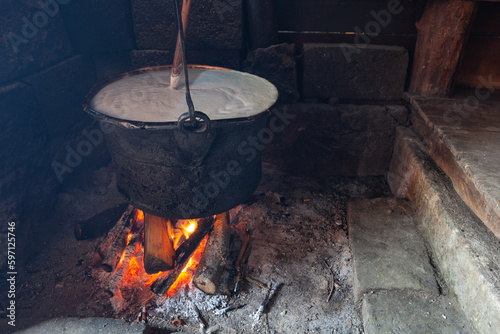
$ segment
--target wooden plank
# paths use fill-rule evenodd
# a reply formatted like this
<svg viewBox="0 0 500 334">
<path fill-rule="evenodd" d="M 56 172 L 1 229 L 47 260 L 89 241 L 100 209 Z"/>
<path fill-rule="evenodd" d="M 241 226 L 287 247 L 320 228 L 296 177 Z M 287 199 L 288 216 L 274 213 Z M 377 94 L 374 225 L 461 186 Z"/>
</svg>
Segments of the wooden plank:
<svg viewBox="0 0 500 334">
<path fill-rule="evenodd" d="M 172 242 L 168 234 L 168 219 L 145 213 L 144 251 L 144 266 L 147 273 L 152 274 L 173 269 L 175 262 L 175 251 L 173 247 Z"/>
<path fill-rule="evenodd" d="M 417 24 L 418 35 L 412 70 L 409 92 L 426 96 L 450 96 L 453 86 L 453 79 L 464 50 L 474 16 L 476 12 L 477 4 L 472 1 L 451 1 L 429 0 L 427 4 L 422 17 Z"/>
</svg>

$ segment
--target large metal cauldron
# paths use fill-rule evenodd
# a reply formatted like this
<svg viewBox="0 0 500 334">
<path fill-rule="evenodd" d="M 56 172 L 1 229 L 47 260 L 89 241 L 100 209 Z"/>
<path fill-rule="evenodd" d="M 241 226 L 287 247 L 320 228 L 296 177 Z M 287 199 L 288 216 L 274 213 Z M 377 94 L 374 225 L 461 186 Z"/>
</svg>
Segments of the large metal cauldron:
<svg viewBox="0 0 500 334">
<path fill-rule="evenodd" d="M 261 176 L 261 147 L 253 147 L 248 139 L 257 137 L 258 132 L 266 126 L 269 110 L 264 111 L 252 117 L 235 119 L 209 120 L 203 130 L 198 132 L 179 126 L 178 122 L 166 122 L 158 123 L 129 121 L 108 116 L 90 108 L 91 100 L 100 89 L 109 84 L 126 76 L 135 75 L 151 71 L 171 69 L 170 65 L 136 70 L 110 79 L 95 86 L 89 93 L 84 104 L 84 109 L 107 127 L 113 126 L 111 130 L 105 132 L 105 136 L 112 158 L 117 167 L 117 188 L 132 205 L 148 213 L 159 216 L 181 219 L 205 217 L 226 211 L 248 200 L 259 184 Z M 190 65 L 189 68 L 222 69 L 208 66 Z M 202 111 L 204 106 L 196 106 Z"/>
</svg>

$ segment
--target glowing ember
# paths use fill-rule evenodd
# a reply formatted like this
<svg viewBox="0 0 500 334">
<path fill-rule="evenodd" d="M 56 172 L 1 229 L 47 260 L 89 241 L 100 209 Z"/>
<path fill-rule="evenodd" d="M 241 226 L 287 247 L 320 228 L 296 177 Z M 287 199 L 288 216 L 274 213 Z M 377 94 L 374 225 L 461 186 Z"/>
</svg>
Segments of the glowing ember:
<svg viewBox="0 0 500 334">
<path fill-rule="evenodd" d="M 135 256 L 131 258 L 128 265 L 128 269 L 127 274 L 130 275 L 135 275 L 140 271 L 140 267 Z"/>
<path fill-rule="evenodd" d="M 153 283 L 163 272 L 159 271 L 161 272 L 155 273 L 157 274 L 147 275 L 149 276 L 149 280 L 145 283 L 145 286 L 148 287 L 152 285 Z"/>
</svg>

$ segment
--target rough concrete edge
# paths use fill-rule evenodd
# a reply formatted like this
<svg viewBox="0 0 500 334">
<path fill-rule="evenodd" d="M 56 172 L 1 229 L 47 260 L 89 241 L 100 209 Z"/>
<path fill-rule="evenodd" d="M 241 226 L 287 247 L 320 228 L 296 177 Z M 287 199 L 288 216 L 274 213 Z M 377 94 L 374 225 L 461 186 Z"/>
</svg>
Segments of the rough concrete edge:
<svg viewBox="0 0 500 334">
<path fill-rule="evenodd" d="M 410 199 L 414 204 L 420 216 L 420 222 L 427 240 L 431 247 L 438 266 L 445 278 L 446 282 L 455 294 L 462 310 L 479 333 L 492 333 L 493 328 L 500 328 L 500 290 L 499 253 L 495 250 L 499 241 L 492 233 L 466 206 L 454 190 L 450 180 L 446 176 L 433 162 L 421 139 L 410 129 L 398 128 L 397 132 L 393 157 L 388 175 L 388 181 L 391 189 L 396 195 Z M 426 187 L 418 186 L 423 183 Z M 423 190 L 428 188 L 429 192 Z"/>
<path fill-rule="evenodd" d="M 481 184 L 478 184 L 477 179 L 470 177 L 467 171 L 467 166 L 462 162 L 456 160 L 455 157 L 459 152 L 453 152 L 453 146 L 449 141 L 445 134 L 439 128 L 434 126 L 431 121 L 423 111 L 414 96 L 408 95 L 407 98 L 410 104 L 412 111 L 412 121 L 414 125 L 414 129 L 419 135 L 430 139 L 427 143 L 427 150 L 439 167 L 445 171 L 447 175 L 454 175 L 451 179 L 455 190 L 462 199 L 471 209 L 490 229 L 500 239 L 500 208 L 497 207 L 495 198 L 491 197 Z"/>
</svg>

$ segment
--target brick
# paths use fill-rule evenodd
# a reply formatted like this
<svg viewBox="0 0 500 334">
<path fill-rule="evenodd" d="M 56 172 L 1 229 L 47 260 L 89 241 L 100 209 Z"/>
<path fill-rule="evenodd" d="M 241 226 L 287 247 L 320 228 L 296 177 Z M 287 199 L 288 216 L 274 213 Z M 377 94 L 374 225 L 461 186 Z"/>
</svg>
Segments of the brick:
<svg viewBox="0 0 500 334">
<path fill-rule="evenodd" d="M 284 130 L 276 134 L 273 142 L 269 144 L 264 152 L 264 160 L 271 162 L 290 172 L 300 172 L 351 176 L 384 175 L 388 168 L 391 157 L 397 123 L 388 113 L 384 106 L 368 105 L 333 105 L 318 103 L 298 103 L 285 106 L 287 112 L 296 116 Z"/>
<path fill-rule="evenodd" d="M 378 290 L 405 289 L 439 295 L 438 286 L 425 244 L 417 229 L 413 215 L 413 210 L 409 202 L 401 199 L 383 198 L 363 199 L 351 201 L 348 208 L 349 238 L 353 255 L 354 265 L 354 293 L 356 300 L 360 300 L 365 292 Z"/>
<path fill-rule="evenodd" d="M 29 163 L 32 156 L 44 146 L 46 139 L 46 127 L 40 110 L 37 104 L 34 91 L 27 85 L 20 83 L 15 83 L 8 86 L 0 87 L 0 122 L 3 126 L 3 131 L 0 132 L 0 155 L 2 158 L 2 163 L 0 166 L 0 176 L 9 172 L 16 167 Z"/>
<path fill-rule="evenodd" d="M 37 71 L 67 58 L 72 52 L 71 44 L 67 35 L 63 20 L 58 12 L 60 4 L 57 8 L 57 14 L 51 16 L 44 14 L 42 7 L 38 4 L 39 0 L 26 0 L 22 1 L 10 0 L 0 1 L 0 30 L 3 34 L 0 43 L 0 83 L 6 82 Z M 23 26 L 32 25 L 35 17 L 40 26 L 32 26 L 32 31 L 26 30 L 23 36 Z M 48 20 L 43 21 L 44 17 Z"/>
<path fill-rule="evenodd" d="M 128 0 L 108 0 L 104 1 L 71 1 L 60 8 L 75 52 L 82 53 L 113 52 L 134 49 L 134 37 L 132 29 L 132 23 L 130 5 Z"/>
<path fill-rule="evenodd" d="M 102 53 L 97 53 L 93 54 L 94 64 L 95 62 L 97 80 L 100 81 L 115 75 L 126 72 L 133 69 L 131 62 L 131 52 L 127 51 L 122 52 Z"/>
<path fill-rule="evenodd" d="M 297 77 L 295 51 L 295 45 L 284 43 L 283 44 L 275 45 L 265 48 L 256 49 L 249 54 L 246 61 L 245 71 L 252 73 L 268 80 L 276 86 L 279 92 L 279 101 L 285 103 L 291 103 L 295 102 L 299 99 L 299 95 L 297 85 Z"/>
<path fill-rule="evenodd" d="M 186 40 L 186 49 L 242 49 L 242 0 L 202 0 L 193 4 L 190 12 Z M 145 0 L 132 0 L 132 11 L 134 30 L 138 49 L 160 49 L 174 51 L 177 35 L 177 28 L 173 1 L 154 2 Z"/>
<path fill-rule="evenodd" d="M 95 68 L 92 59 L 86 56 L 75 56 L 71 58 L 25 79 L 24 82 L 32 86 L 36 93 L 37 99 L 45 119 L 49 136 L 54 137 L 68 130 L 68 128 L 86 116 L 82 106 L 83 99 L 96 80 Z"/>
<path fill-rule="evenodd" d="M 403 93 L 408 63 L 408 53 L 403 47 L 391 46 L 369 45 L 359 48 L 354 45 L 342 44 L 331 44 L 305 43 L 304 48 L 303 87 L 303 94 L 308 97 L 330 98 L 334 97 L 350 99 L 387 100 L 393 100 L 400 99 Z"/>
</svg>

